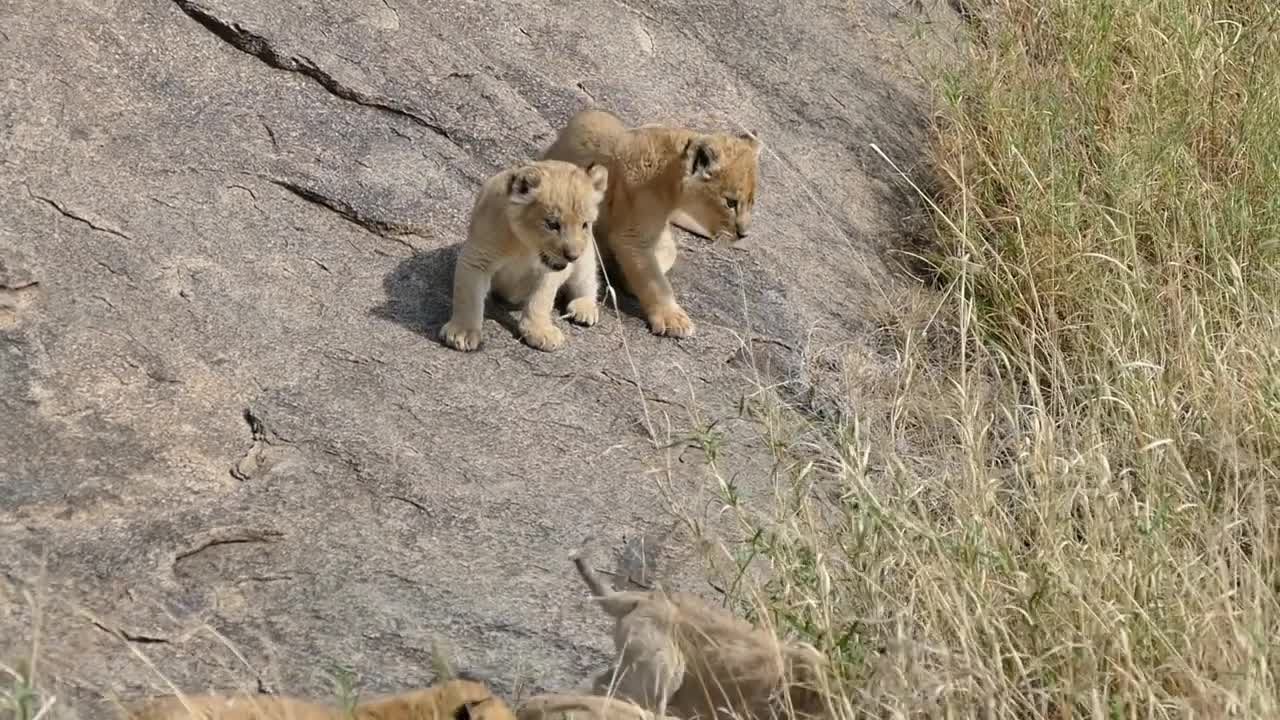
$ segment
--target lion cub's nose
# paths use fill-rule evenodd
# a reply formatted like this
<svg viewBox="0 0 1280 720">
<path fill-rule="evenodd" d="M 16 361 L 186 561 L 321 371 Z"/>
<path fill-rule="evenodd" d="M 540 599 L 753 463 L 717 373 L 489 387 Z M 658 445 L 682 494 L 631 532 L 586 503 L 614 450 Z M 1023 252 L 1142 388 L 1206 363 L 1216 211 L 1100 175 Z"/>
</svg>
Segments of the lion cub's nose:
<svg viewBox="0 0 1280 720">
<path fill-rule="evenodd" d="M 566 260 L 570 262 L 574 262 L 580 257 L 580 253 L 576 253 L 571 251 L 566 250 L 563 254 Z"/>
</svg>

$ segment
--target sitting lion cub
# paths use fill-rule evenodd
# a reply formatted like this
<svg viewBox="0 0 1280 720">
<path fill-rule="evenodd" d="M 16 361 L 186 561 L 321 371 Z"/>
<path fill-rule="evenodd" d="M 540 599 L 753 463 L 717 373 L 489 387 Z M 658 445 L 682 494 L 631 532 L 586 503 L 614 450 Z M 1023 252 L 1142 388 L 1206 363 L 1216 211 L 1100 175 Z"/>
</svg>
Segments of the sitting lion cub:
<svg viewBox="0 0 1280 720">
<path fill-rule="evenodd" d="M 124 720 L 515 720 L 510 707 L 482 683 L 463 679 L 452 679 L 426 689 L 396 694 L 360 703 L 350 712 L 337 708 L 292 698 L 260 695 L 196 695 L 170 696 L 153 700 L 123 714 Z"/>
<path fill-rule="evenodd" d="M 681 337 L 694 336 L 695 326 L 677 301 L 666 275 L 676 260 L 676 248 L 670 225 L 673 217 L 691 218 L 703 233 L 736 241 L 748 235 L 756 192 L 758 155 L 763 145 L 752 134 L 704 133 L 689 129 L 654 125 L 628 128 L 612 113 L 599 110 L 583 110 L 572 117 L 543 156 L 547 159 L 568 161 L 585 167 L 598 162 L 608 167 L 608 191 L 595 232 L 606 268 L 620 269 L 624 286 L 640 301 L 653 334 Z"/>
<path fill-rule="evenodd" d="M 479 348 L 485 300 L 492 289 L 506 301 L 523 307 L 519 328 L 523 339 L 531 346 L 549 352 L 563 345 L 563 335 L 553 322 L 554 305 L 562 285 L 567 291 L 569 318 L 587 327 L 598 322 L 598 270 L 591 230 L 607 186 L 608 172 L 602 164 L 583 167 L 559 161 L 537 161 L 499 172 L 482 184 L 471 213 L 469 231 L 458 258 L 454 276 L 452 316 L 439 332 L 443 341 L 457 350 L 470 351 Z"/>
<path fill-rule="evenodd" d="M 607 614 L 615 618 L 614 641 L 617 654 L 614 665 L 594 679 L 594 693 L 614 693 L 653 712 L 687 719 L 718 720 L 767 720 L 776 717 L 824 716 L 827 707 L 822 686 L 828 660 L 808 643 L 779 642 L 769 630 L 756 627 L 689 594 L 640 591 L 613 592 L 606 588 L 580 554 L 571 558 L 598 603 Z"/>
</svg>

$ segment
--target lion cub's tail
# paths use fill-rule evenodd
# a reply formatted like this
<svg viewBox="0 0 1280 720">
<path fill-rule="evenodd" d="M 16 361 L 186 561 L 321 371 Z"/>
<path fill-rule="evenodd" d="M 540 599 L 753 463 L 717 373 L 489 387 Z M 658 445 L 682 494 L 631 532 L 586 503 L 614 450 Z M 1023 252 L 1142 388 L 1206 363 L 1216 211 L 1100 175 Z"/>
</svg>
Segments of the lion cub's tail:
<svg viewBox="0 0 1280 720">
<path fill-rule="evenodd" d="M 611 592 L 603 583 L 588 563 L 583 553 L 575 553 L 570 557 L 580 575 L 590 590 L 593 596 L 602 598 L 609 596 Z"/>
<path fill-rule="evenodd" d="M 571 559 L 583 580 L 590 590 L 593 598 L 605 612 L 614 617 L 621 617 L 631 612 L 642 599 L 641 594 L 630 592 L 618 592 L 609 590 L 590 566 L 582 553 L 575 553 Z"/>
</svg>

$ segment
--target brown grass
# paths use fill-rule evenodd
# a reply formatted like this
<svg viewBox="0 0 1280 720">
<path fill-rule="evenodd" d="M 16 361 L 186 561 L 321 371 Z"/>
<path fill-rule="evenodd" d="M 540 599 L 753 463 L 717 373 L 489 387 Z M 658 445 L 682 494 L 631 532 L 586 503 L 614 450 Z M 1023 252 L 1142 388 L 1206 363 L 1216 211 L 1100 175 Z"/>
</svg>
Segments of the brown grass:
<svg viewBox="0 0 1280 720">
<path fill-rule="evenodd" d="M 730 550 L 742 565 L 763 559 L 770 565 L 763 596 L 773 622 L 828 649 L 841 663 L 841 715 L 889 717 L 1275 717 L 1280 711 L 1280 602 L 1280 501 L 1280 11 L 1266 0 L 1195 2 L 1188 0 L 1007 0 L 986 4 L 974 22 L 976 41 L 961 67 L 936 76 L 932 155 L 941 188 L 930 197 L 938 236 L 929 260 L 944 283 L 942 293 L 907 293 L 885 310 L 880 351 L 846 356 L 846 418 L 820 421 L 778 401 L 758 408 L 779 462 L 776 508 L 764 513 L 736 505 L 744 539 Z"/>
</svg>

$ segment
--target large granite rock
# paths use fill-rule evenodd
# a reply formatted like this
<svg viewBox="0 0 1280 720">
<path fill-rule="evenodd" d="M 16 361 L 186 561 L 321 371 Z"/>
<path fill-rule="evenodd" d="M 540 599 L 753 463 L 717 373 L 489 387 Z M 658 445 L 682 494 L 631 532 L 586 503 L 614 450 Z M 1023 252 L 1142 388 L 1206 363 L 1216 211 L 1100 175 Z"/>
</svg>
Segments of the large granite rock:
<svg viewBox="0 0 1280 720">
<path fill-rule="evenodd" d="M 794 379 L 812 342 L 864 342 L 867 304 L 893 282 L 886 259 L 913 207 L 911 192 L 868 146 L 874 142 L 906 169 L 919 162 L 924 110 L 908 61 L 951 15 L 920 4 L 681 0 L 460 2 L 241 0 L 8 0 L 0 10 L 0 639 L 5 659 L 24 653 L 39 626 L 39 670 L 76 717 L 100 717 L 106 696 L 233 686 L 323 695 L 331 664 L 355 668 L 368 692 L 429 683 L 431 636 L 445 638 L 463 665 L 490 675 L 503 689 L 576 686 L 604 660 L 611 642 L 565 557 L 580 544 L 633 556 L 640 543 L 666 544 L 655 573 L 690 590 L 703 591 L 689 538 L 668 515 L 670 505 L 713 517 L 717 508 L 701 453 L 675 441 L 715 419 L 730 442 L 721 462 L 745 494 L 768 492 L 770 468 L 736 402 L 755 383 Z M 453 258 L 477 184 L 494 170 L 537 154 L 571 113 L 594 102 L 636 123 L 663 121 L 757 131 L 766 141 L 754 235 L 737 249 L 719 249 L 687 234 L 673 284 L 700 331 L 687 342 L 652 337 L 635 315 L 608 313 L 597 328 L 566 327 L 567 347 L 551 355 L 532 350 L 491 320 L 480 353 L 458 354 L 434 339 L 447 314 Z"/>
</svg>

